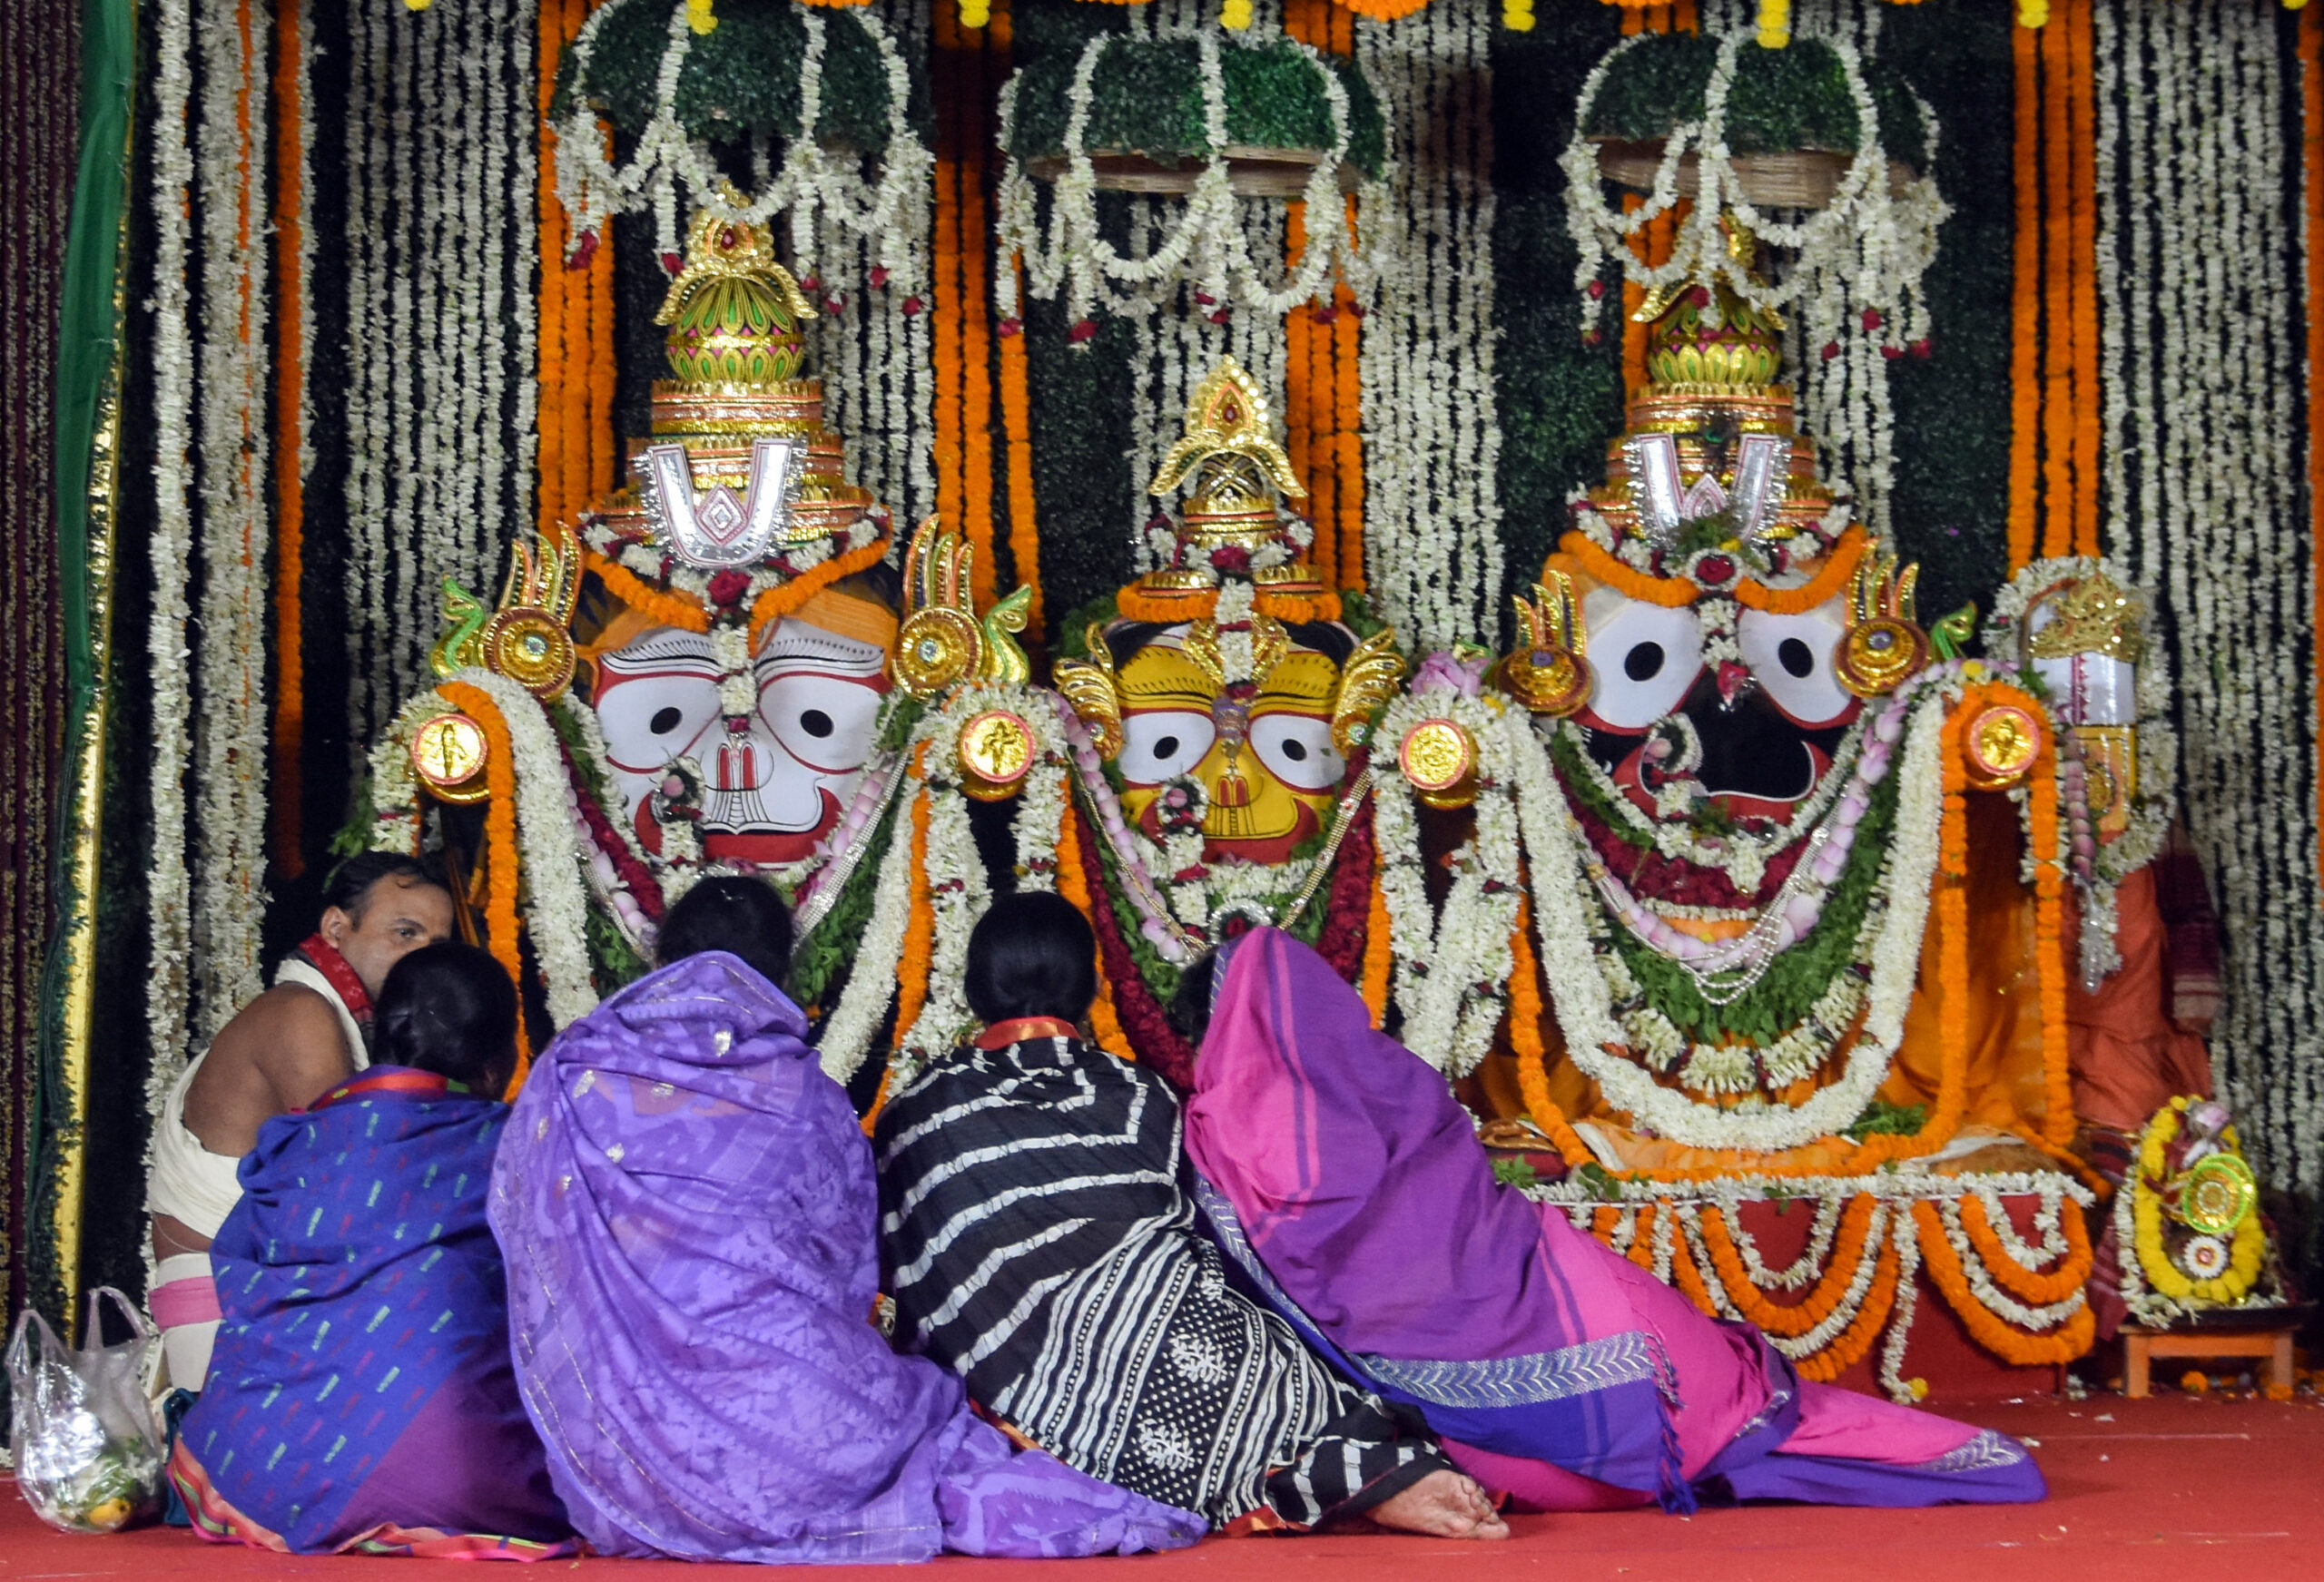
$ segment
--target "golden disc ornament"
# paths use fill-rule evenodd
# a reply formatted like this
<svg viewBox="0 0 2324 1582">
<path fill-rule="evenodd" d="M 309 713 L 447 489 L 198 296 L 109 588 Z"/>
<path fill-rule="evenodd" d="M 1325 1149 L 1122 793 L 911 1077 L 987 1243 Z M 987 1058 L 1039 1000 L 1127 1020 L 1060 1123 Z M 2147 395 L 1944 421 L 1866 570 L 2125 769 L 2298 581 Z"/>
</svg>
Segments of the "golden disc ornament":
<svg viewBox="0 0 2324 1582">
<path fill-rule="evenodd" d="M 1961 739 L 1966 778 L 1975 789 L 1990 791 L 2004 789 L 2023 779 L 2032 767 L 2043 744 L 2043 728 L 2027 709 L 2006 703 L 1986 707 L 1972 720 Z"/>
<path fill-rule="evenodd" d="M 992 710 L 975 716 L 960 730 L 957 756 L 962 774 L 962 789 L 971 797 L 989 801 L 1000 801 L 1016 794 L 1031 765 L 1037 751 L 1031 728 L 1021 716 L 1006 710 Z"/>
<path fill-rule="evenodd" d="M 1512 653 L 1503 659 L 1499 673 L 1500 686 L 1531 712 L 1557 716 L 1571 715 L 1584 707 L 1590 694 L 1590 678 L 1586 665 L 1570 649 L 1555 648 Z"/>
<path fill-rule="evenodd" d="M 910 696 L 930 697 L 966 676 L 976 664 L 981 651 L 981 638 L 976 621 L 967 613 L 952 605 L 931 605 L 916 611 L 903 623 L 891 665 L 895 681 Z"/>
<path fill-rule="evenodd" d="M 489 754 L 487 736 L 478 722 L 465 713 L 452 712 L 426 720 L 414 733 L 410 752 L 415 771 L 438 799 L 454 803 L 469 803 L 484 800 L 487 792 L 483 772 Z"/>
<path fill-rule="evenodd" d="M 1861 697 L 1885 695 L 1925 666 L 1929 659 L 1928 639 L 1916 624 L 1896 617 L 1876 616 L 1851 627 L 1839 647 L 1835 666 L 1837 677 L 1848 691 Z"/>
<path fill-rule="evenodd" d="M 2175 1202 L 2168 1205 L 2172 1216 L 2202 1236 L 2221 1237 L 2231 1235 L 2256 1207 L 2258 1193 L 2255 1175 L 2240 1155 L 2215 1152 L 2197 1161 L 2176 1184 Z"/>
<path fill-rule="evenodd" d="M 1399 747 L 1399 768 L 1423 801 L 1436 809 L 1455 809 L 1469 805 L 1475 798 L 1476 744 L 1467 730 L 1456 722 L 1440 717 L 1421 721 L 1406 732 Z"/>
<path fill-rule="evenodd" d="M 550 701 L 566 692 L 574 676 L 576 659 L 575 646 L 565 626 L 542 610 L 520 607 L 500 611 L 487 624 L 482 640 L 487 668 L 517 683 L 543 701 Z"/>
</svg>

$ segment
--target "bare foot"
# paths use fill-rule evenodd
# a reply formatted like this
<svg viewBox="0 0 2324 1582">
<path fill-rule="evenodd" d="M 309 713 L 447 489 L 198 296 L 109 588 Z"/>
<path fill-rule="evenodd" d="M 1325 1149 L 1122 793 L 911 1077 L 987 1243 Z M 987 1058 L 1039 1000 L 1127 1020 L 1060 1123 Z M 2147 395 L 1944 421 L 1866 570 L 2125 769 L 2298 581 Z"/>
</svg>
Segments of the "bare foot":
<svg viewBox="0 0 2324 1582">
<path fill-rule="evenodd" d="M 1364 1513 L 1377 1526 L 1390 1529 L 1452 1538 L 1503 1539 L 1511 1533 L 1480 1485 L 1466 1476 L 1448 1469 L 1435 1470 Z"/>
</svg>

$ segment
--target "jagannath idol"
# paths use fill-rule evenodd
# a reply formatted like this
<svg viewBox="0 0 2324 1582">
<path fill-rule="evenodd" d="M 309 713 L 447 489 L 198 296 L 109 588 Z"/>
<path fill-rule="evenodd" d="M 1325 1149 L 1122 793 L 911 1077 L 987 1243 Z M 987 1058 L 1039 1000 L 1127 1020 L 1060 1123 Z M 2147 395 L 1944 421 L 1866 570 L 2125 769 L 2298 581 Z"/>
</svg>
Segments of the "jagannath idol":
<svg viewBox="0 0 2324 1582">
<path fill-rule="evenodd" d="M 2037 676 L 1963 655 L 1974 614 L 1920 624 L 1915 578 L 1820 481 L 1779 373 L 1781 324 L 1723 288 L 1687 287 L 1649 295 L 1648 369 L 1600 487 L 1574 501 L 1572 525 L 1518 609 L 1518 648 L 1490 669 L 1470 654 L 1433 655 L 1378 724 L 1377 831 L 1398 1037 L 1459 1082 L 1494 1144 L 1554 1157 L 1545 1187 L 1714 1312 L 1753 1317 L 1816 1378 L 1836 1377 L 1888 1330 L 1882 1378 L 1896 1392 L 1915 1267 L 1925 1266 L 1974 1335 L 2012 1361 L 2061 1361 L 2088 1347 L 2088 1237 L 2073 1204 L 2092 1200 L 2073 1172 L 2065 930 L 2083 801 L 2061 793 L 2062 735 Z M 1804 1265 L 1769 1287 L 1740 1223 L 1743 1200 L 1797 1196 L 1819 1203 Z M 1424 824 L 1450 807 L 1473 822 L 1441 863 Z M 1767 1297 L 1786 1282 L 1805 1292 L 1797 1307 Z"/>
<path fill-rule="evenodd" d="M 765 870 L 795 892 L 811 879 L 867 777 L 901 617 L 885 510 L 842 475 L 841 439 L 824 427 L 821 381 L 804 377 L 801 327 L 812 310 L 774 254 L 766 230 L 701 217 L 660 311 L 672 377 L 653 387 L 653 433 L 631 458 L 632 481 L 576 525 L 553 524 L 517 548 L 497 608 L 447 585 L 448 629 L 431 657 L 441 683 L 404 707 L 372 754 L 373 844 L 410 850 L 440 845 L 478 933 L 522 977 L 520 927 L 553 1025 L 561 1026 L 640 969 L 665 906 L 707 865 Z"/>
</svg>

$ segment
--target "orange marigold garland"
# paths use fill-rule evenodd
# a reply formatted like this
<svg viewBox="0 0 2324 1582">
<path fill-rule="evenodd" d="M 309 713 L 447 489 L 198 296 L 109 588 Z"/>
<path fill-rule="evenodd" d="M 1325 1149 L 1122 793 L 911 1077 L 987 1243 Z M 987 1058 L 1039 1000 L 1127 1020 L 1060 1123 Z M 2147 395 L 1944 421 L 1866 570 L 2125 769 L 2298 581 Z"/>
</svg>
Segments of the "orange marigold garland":
<svg viewBox="0 0 2324 1582">
<path fill-rule="evenodd" d="M 276 138 L 276 433 L 272 443 L 277 507 L 274 619 L 275 687 L 271 796 L 272 861 L 287 879 L 304 872 L 301 814 L 303 724 L 302 583 L 303 572 L 303 400 L 307 372 L 303 359 L 306 239 L 303 233 L 305 162 L 300 151 L 300 129 L 306 111 L 300 101 L 304 12 L 293 5 L 277 10 L 274 84 Z"/>
<path fill-rule="evenodd" d="M 2007 523 L 2009 569 L 2014 573 L 2034 559 L 2039 542 L 2036 513 L 2042 397 L 2039 358 L 2043 300 L 2039 36 L 2025 28 L 2012 29 L 2014 73 L 2013 161 L 2015 204 L 2013 234 L 2011 370 L 2012 417 Z"/>
<path fill-rule="evenodd" d="M 471 684 L 456 681 L 441 683 L 438 693 L 478 722 L 486 735 L 486 891 L 484 919 L 487 948 L 516 984 L 523 981 L 523 967 L 517 907 L 519 879 L 515 755 L 508 728 L 489 694 Z M 507 1092 L 511 1099 L 521 1086 L 529 1064 L 529 1044 L 524 1017 L 519 1017 L 517 1030 L 518 1063 Z"/>
<path fill-rule="evenodd" d="M 1882 1329 L 1886 1324 L 1898 1294 L 1900 1258 L 1894 1238 L 1885 1241 L 1869 1286 L 1855 1318 L 1844 1330 L 1823 1347 L 1796 1363 L 1801 1377 L 1811 1381 L 1830 1383 L 1868 1353 Z"/>
<path fill-rule="evenodd" d="M 1852 1198 L 1844 1214 L 1825 1270 L 1806 1298 L 1795 1305 L 1779 1304 L 1768 1300 L 1749 1278 L 1721 1211 L 1706 1204 L 1697 1217 L 1716 1274 L 1733 1308 L 1769 1334 L 1793 1338 L 1806 1334 L 1829 1317 L 1849 1292 L 1863 1256 L 1878 1201 L 1868 1193 Z"/>
<path fill-rule="evenodd" d="M 1393 963 L 1390 919 L 1380 870 L 1376 864 L 1371 884 L 1360 988 L 1374 1028 L 1384 1027 Z"/>
<path fill-rule="evenodd" d="M 2070 1361 L 2087 1353 L 2094 1335 L 2094 1315 L 2087 1302 L 2075 1310 L 2057 1330 L 2043 1334 L 2029 1334 L 1993 1314 L 1975 1296 L 1935 1204 L 1924 1201 L 1914 1205 L 1925 1269 L 1975 1340 L 2004 1360 L 2024 1366 L 2050 1365 Z"/>
<path fill-rule="evenodd" d="M 1532 948 L 1530 898 L 1521 895 L 1512 938 L 1512 975 L 1508 1024 L 1521 1090 L 1529 1115 L 1571 1166 L 1590 1161 L 1592 1155 L 1551 1096 L 1548 1080 L 1546 1044 L 1542 1030 L 1544 1010 L 1539 970 Z M 1377 923 L 1384 937 L 1386 925 L 1384 902 L 1381 902 Z M 1384 1004 L 1387 972 L 1384 963 L 1382 980 Z M 1381 895 L 1375 879 L 1375 899 Z"/>
<path fill-rule="evenodd" d="M 1968 1192 L 1958 1200 L 1959 1215 L 1972 1247 L 1996 1284 L 2023 1302 L 2043 1305 L 2062 1301 L 2085 1287 L 2093 1261 L 2093 1251 L 2083 1215 L 2074 1204 L 2060 1203 L 2060 1223 L 2067 1242 L 2067 1252 L 2056 1269 L 2043 1273 L 2026 1269 L 2011 1255 L 1991 1222 L 1980 1195 Z"/>
</svg>

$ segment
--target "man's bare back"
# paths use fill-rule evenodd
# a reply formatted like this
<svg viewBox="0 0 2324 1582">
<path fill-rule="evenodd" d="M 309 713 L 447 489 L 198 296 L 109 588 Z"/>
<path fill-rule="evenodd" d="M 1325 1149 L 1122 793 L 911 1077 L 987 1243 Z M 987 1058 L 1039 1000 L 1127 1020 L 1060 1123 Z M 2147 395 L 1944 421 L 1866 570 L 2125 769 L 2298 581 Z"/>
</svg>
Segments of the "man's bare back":
<svg viewBox="0 0 2324 1582">
<path fill-rule="evenodd" d="M 183 1124 L 206 1151 L 232 1159 L 250 1153 L 266 1119 L 309 1106 L 357 1069 L 340 1012 L 321 993 L 299 984 L 281 984 L 261 994 L 222 1028 L 186 1090 Z M 347 907 L 328 907 L 318 931 L 348 961 L 369 996 L 377 997 L 394 961 L 421 946 L 448 938 L 453 919 L 450 895 L 430 881 L 393 876 L 378 880 Z M 207 1251 L 211 1240 L 171 1214 L 153 1215 L 153 1242 L 156 1257 Z"/>
</svg>

